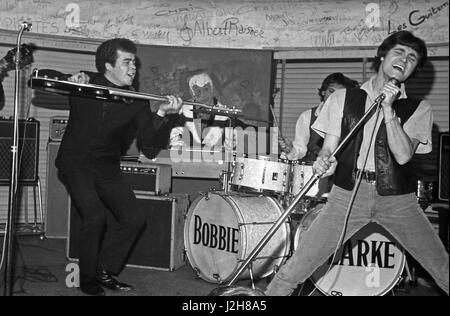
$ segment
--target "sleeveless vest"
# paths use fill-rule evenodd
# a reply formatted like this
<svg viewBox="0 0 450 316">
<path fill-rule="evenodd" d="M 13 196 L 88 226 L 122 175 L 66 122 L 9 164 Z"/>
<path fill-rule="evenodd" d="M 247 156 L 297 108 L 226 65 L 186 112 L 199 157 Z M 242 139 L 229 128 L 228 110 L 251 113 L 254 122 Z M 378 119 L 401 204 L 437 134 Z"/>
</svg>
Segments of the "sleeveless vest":
<svg viewBox="0 0 450 316">
<path fill-rule="evenodd" d="M 376 136 L 374 152 L 375 156 L 376 186 L 378 194 L 383 196 L 388 195 L 400 195 L 415 192 L 415 182 L 410 162 L 399 166 L 389 148 L 385 123 L 382 121 Z M 335 175 L 335 184 L 344 189 L 348 190 L 352 190 L 354 186 L 356 178 L 357 161 L 363 137 L 363 128 L 361 127 L 337 157 L 338 164 Z M 367 94 L 364 90 L 357 88 L 347 90 L 346 95 L 343 113 L 343 118 L 341 126 L 341 139 L 344 139 L 354 126 L 357 124 L 364 114 Z M 408 120 L 418 107 L 420 100 L 408 99 L 400 99 L 393 102 L 393 108 L 400 119 L 402 125 Z"/>
<path fill-rule="evenodd" d="M 317 118 L 314 114 L 316 111 L 318 107 L 315 107 L 311 109 L 310 121 L 309 127 L 310 135 L 309 141 L 307 145 L 307 151 L 306 155 L 302 159 L 302 160 L 307 161 L 315 161 L 323 145 L 323 138 L 314 130 L 310 127 L 313 125 Z"/>
</svg>

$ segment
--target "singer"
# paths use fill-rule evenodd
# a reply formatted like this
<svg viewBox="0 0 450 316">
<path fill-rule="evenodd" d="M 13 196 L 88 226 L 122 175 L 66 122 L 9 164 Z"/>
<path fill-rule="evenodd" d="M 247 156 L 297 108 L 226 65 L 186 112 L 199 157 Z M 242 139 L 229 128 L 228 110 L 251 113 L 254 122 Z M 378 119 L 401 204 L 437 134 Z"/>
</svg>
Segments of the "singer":
<svg viewBox="0 0 450 316">
<path fill-rule="evenodd" d="M 423 154 L 431 151 L 433 117 L 430 104 L 424 100 L 414 100 L 406 96 L 404 82 L 422 68 L 427 58 L 427 49 L 424 41 L 407 31 L 401 31 L 388 36 L 378 48 L 373 64 L 376 75 L 359 88 L 338 90 L 329 97 L 312 128 L 324 138 L 324 144 L 313 166 L 314 172 L 322 177 L 334 175 L 334 183 L 327 202 L 310 226 L 303 234 L 293 255 L 280 269 L 266 289 L 265 295 L 289 295 L 327 261 L 341 245 L 367 224 L 374 222 L 382 226 L 396 239 L 392 242 L 397 242 L 427 270 L 441 289 L 448 295 L 449 285 L 449 257 L 442 243 L 418 204 L 415 195 L 415 182 L 410 164 L 413 154 Z M 379 109 L 371 116 L 336 157 L 331 155 L 338 146 L 340 142 L 358 122 L 365 112 L 375 102 L 381 102 Z M 377 249 L 366 249 L 371 264 L 378 262 Z M 350 254 L 337 259 L 341 267 L 349 263 Z M 356 286 L 371 287 L 363 281 Z M 332 291 L 330 295 L 341 294 Z"/>
</svg>

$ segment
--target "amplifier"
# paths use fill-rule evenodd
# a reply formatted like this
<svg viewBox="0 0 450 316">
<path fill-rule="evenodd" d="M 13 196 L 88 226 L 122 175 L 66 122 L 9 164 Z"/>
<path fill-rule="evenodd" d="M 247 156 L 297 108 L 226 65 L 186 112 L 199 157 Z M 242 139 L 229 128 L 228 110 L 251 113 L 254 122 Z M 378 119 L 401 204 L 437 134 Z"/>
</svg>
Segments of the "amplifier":
<svg viewBox="0 0 450 316">
<path fill-rule="evenodd" d="M 49 137 L 50 141 L 61 141 L 63 137 L 68 121 L 68 117 L 62 116 L 55 116 L 50 118 L 49 127 Z"/>
<path fill-rule="evenodd" d="M 177 195 L 155 196 L 143 194 L 143 195 L 136 194 L 137 199 L 146 219 L 146 226 L 138 237 L 132 249 L 127 262 L 127 266 L 169 271 L 173 271 L 186 264 L 186 260 L 184 250 L 184 220 L 188 210 L 189 204 L 189 200 L 187 195 Z M 69 212 L 69 228 L 67 244 L 67 257 L 72 260 L 79 258 L 79 232 L 81 221 L 73 203 L 71 202 Z M 112 214 L 106 213 L 110 220 L 113 219 Z"/>
<path fill-rule="evenodd" d="M 35 183 L 38 179 L 39 138 L 40 128 L 40 122 L 32 118 L 25 120 L 19 120 L 19 146 L 18 150 L 19 172 L 18 177 L 19 183 Z M 0 118 L 0 184 L 10 184 L 12 155 L 11 148 L 13 144 L 14 126 L 14 121 L 11 119 Z"/>
<path fill-rule="evenodd" d="M 139 193 L 158 195 L 169 193 L 171 189 L 171 166 L 166 164 L 152 164 L 133 162 L 128 162 L 122 161 L 120 167 L 125 180 L 130 184 L 134 192 Z"/>
<path fill-rule="evenodd" d="M 61 181 L 58 175 L 58 171 L 55 165 L 55 162 L 61 143 L 56 141 L 47 143 L 47 162 L 46 185 L 46 195 L 45 193 L 46 208 L 45 236 L 48 238 L 67 238 L 68 226 L 68 221 L 67 217 L 69 206 L 69 195 L 64 185 Z"/>
</svg>

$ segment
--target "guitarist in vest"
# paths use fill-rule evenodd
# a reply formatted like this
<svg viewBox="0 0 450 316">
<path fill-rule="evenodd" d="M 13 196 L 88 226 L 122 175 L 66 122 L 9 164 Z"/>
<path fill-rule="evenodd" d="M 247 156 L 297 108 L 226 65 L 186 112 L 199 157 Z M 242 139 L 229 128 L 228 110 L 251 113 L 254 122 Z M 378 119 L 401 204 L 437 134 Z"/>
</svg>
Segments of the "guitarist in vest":
<svg viewBox="0 0 450 316">
<path fill-rule="evenodd" d="M 412 170 L 409 163 L 414 153 L 421 154 L 428 153 L 433 149 L 431 144 L 433 116 L 430 104 L 424 100 L 414 100 L 407 97 L 403 83 L 425 64 L 427 56 L 427 49 L 424 41 L 407 31 L 399 31 L 387 37 L 379 47 L 373 65 L 376 75 L 359 88 L 336 91 L 325 103 L 324 108 L 312 127 L 320 134 L 324 136 L 324 144 L 313 166 L 314 171 L 323 177 L 335 174 L 334 185 L 329 195 L 327 204 L 323 207 L 309 228 L 302 237 L 294 254 L 278 272 L 266 289 L 266 295 L 289 295 L 297 286 L 311 276 L 336 250 L 341 234 L 345 232 L 344 242 L 367 224 L 374 222 L 384 227 L 407 252 L 431 275 L 438 286 L 448 295 L 449 285 L 449 255 L 440 239 L 417 202 L 414 183 L 411 179 Z M 385 95 L 378 115 L 373 114 L 351 140 L 335 158 L 331 156 L 340 142 L 381 94 Z M 398 88 L 392 81 L 393 77 L 402 84 Z M 354 187 L 356 191 L 354 202 L 350 203 Z"/>
<path fill-rule="evenodd" d="M 316 106 L 301 113 L 296 123 L 295 132 L 295 138 L 293 142 L 286 138 L 280 136 L 280 146 L 287 159 L 292 160 L 296 160 L 300 159 L 306 162 L 314 162 L 323 145 L 323 138 L 311 128 L 321 111 L 325 102 L 332 93 L 339 89 L 348 89 L 359 86 L 358 82 L 347 77 L 338 71 L 329 75 L 322 82 L 321 86 L 318 90 L 318 94 L 321 102 Z M 331 189 L 332 183 L 331 177 L 321 178 L 319 184 L 318 197 L 321 197 L 324 193 L 328 193 Z"/>
</svg>

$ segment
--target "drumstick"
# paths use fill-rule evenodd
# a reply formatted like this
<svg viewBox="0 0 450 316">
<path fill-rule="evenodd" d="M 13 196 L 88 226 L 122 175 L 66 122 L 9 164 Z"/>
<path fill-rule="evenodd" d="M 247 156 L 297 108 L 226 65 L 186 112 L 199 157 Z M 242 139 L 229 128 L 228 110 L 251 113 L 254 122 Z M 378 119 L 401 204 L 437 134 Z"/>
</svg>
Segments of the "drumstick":
<svg viewBox="0 0 450 316">
<path fill-rule="evenodd" d="M 274 119 L 275 125 L 277 128 L 279 135 L 281 135 L 281 137 L 283 137 L 281 131 L 279 127 L 278 121 L 272 106 L 270 106 L 270 109 Z"/>
<path fill-rule="evenodd" d="M 278 122 L 274 111 L 272 106 L 270 106 L 271 111 L 274 119 L 275 125 L 276 125 L 279 136 L 280 137 L 284 140 L 284 136 L 282 134 L 281 130 L 280 130 Z"/>
</svg>

